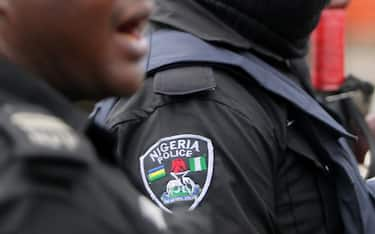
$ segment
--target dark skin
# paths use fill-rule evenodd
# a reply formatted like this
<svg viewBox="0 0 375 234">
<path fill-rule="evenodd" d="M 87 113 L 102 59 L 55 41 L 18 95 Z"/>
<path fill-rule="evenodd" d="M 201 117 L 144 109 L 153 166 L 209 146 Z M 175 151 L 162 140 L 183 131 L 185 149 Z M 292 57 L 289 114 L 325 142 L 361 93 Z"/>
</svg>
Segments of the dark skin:
<svg viewBox="0 0 375 234">
<path fill-rule="evenodd" d="M 52 86 L 72 99 L 96 99 L 114 95 L 128 95 L 136 91 L 142 83 L 143 77 L 143 71 L 139 65 L 139 61 L 147 51 L 147 42 L 140 34 L 152 10 L 152 2 L 148 0 L 22 0 L 0 0 L 0 56 L 6 57 L 12 62 L 20 65 L 47 81 Z"/>
<path fill-rule="evenodd" d="M 333 8 L 345 8 L 350 2 L 350 0 L 331 0 L 330 7 Z"/>
</svg>

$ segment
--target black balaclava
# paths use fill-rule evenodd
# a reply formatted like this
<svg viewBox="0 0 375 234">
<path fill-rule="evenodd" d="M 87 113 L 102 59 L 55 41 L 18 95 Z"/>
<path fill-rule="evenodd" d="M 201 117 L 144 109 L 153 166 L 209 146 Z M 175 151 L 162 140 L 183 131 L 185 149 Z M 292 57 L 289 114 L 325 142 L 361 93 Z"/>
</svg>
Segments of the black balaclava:
<svg viewBox="0 0 375 234">
<path fill-rule="evenodd" d="M 300 57 L 306 55 L 308 39 L 310 34 L 316 26 L 319 20 L 322 9 L 328 4 L 329 0 L 194 0 L 201 4 L 212 12 L 220 19 L 233 28 L 239 33 L 250 40 L 263 46 L 286 58 Z"/>
</svg>

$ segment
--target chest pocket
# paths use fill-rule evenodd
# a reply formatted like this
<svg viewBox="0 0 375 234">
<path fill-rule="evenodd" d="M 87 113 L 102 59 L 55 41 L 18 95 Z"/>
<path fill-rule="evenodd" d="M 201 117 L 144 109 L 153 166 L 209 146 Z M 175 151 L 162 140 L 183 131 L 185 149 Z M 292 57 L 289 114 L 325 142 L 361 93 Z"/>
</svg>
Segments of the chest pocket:
<svg viewBox="0 0 375 234">
<path fill-rule="evenodd" d="M 315 149 L 302 133 L 303 131 L 304 130 L 299 127 L 300 123 L 298 122 L 294 122 L 294 123 L 289 126 L 288 125 L 287 134 L 287 145 L 288 151 L 291 151 L 295 153 L 298 157 L 302 157 L 310 161 L 317 167 L 320 169 L 322 169 L 326 170 L 328 166 L 324 166 L 316 151 L 316 147 Z M 308 135 L 308 132 L 303 132 Z M 305 131 L 309 131 L 307 130 L 305 129 Z"/>
<path fill-rule="evenodd" d="M 213 73 L 213 69 L 210 67 L 195 66 L 189 67 L 185 66 L 185 67 L 174 68 L 162 71 L 155 74 L 153 88 L 155 93 L 164 95 L 177 96 L 182 95 L 186 95 L 208 91 L 213 91 L 216 87 L 216 81 Z"/>
</svg>

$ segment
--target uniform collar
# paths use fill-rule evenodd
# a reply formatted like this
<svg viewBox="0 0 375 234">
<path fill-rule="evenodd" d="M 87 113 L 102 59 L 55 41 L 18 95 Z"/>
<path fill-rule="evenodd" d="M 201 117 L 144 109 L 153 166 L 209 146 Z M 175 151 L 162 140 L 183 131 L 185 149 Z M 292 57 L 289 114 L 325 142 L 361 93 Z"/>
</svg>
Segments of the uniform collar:
<svg viewBox="0 0 375 234">
<path fill-rule="evenodd" d="M 206 9 L 197 3 L 191 0 L 180 1 L 170 0 L 156 0 L 156 8 L 150 20 L 155 23 L 164 24 L 175 28 L 192 34 L 206 41 L 225 45 L 240 50 L 253 50 L 261 55 L 277 61 L 282 62 L 287 60 L 244 37 L 232 29 L 211 13 Z"/>
<path fill-rule="evenodd" d="M 85 131 L 87 124 L 87 115 L 79 110 L 68 100 L 42 80 L 28 73 L 17 66 L 7 61 L 2 57 L 0 60 L 0 80 L 1 86 L 0 88 L 1 92 L 8 94 L 13 98 L 19 101 L 41 107 L 47 110 L 52 114 L 62 119 L 74 129 L 80 131 Z"/>
<path fill-rule="evenodd" d="M 180 64 L 202 63 L 221 65 L 238 68 L 248 74 L 248 78 L 255 80 L 258 84 L 266 90 L 282 98 L 306 114 L 333 130 L 341 136 L 351 138 L 354 136 L 349 133 L 319 105 L 315 99 L 310 95 L 298 84 L 291 79 L 288 74 L 275 68 L 274 67 L 251 53 L 237 53 L 230 50 L 207 43 L 189 33 L 180 32 L 171 30 L 161 30 L 151 35 L 151 51 L 147 68 L 147 73 L 152 74 L 160 69 L 171 65 L 176 66 Z M 170 43 L 162 43 L 166 41 Z"/>
</svg>

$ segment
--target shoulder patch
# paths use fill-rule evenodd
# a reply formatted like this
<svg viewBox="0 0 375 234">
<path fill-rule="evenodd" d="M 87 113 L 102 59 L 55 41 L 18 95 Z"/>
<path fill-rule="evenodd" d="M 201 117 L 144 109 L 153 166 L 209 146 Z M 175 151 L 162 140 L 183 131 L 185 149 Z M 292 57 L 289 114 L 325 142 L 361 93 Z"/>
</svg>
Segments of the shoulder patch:
<svg viewBox="0 0 375 234">
<path fill-rule="evenodd" d="M 20 129 L 26 134 L 28 139 L 32 144 L 40 146 L 47 148 L 57 149 L 61 149 L 63 148 L 71 151 L 76 150 L 80 142 L 77 136 L 69 126 L 62 121 L 55 117 L 48 115 L 40 113 L 24 112 L 17 112 L 10 115 L 10 120 L 11 124 Z"/>
<path fill-rule="evenodd" d="M 154 83 L 154 92 L 159 94 L 170 95 L 184 95 L 191 94 L 199 92 L 212 90 L 216 88 L 216 81 L 211 67 L 202 67 L 194 66 L 192 67 L 183 67 L 170 69 L 159 72 L 155 74 Z"/>
<path fill-rule="evenodd" d="M 203 199 L 207 192 L 211 182 L 214 166 L 214 148 L 211 140 L 202 136 L 185 134 L 187 135 L 179 135 L 163 138 L 150 147 L 144 155 L 140 157 L 140 165 L 141 175 L 145 186 L 152 199 L 157 203 L 160 208 L 170 213 L 173 207 L 185 208 L 190 211 L 195 209 Z"/>
</svg>

